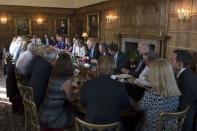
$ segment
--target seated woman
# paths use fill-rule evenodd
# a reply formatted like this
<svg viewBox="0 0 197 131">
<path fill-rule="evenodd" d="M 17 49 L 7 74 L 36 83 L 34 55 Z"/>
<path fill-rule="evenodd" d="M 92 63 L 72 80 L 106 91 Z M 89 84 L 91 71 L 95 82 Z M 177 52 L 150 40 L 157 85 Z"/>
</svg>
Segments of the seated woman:
<svg viewBox="0 0 197 131">
<path fill-rule="evenodd" d="M 75 41 L 74 39 L 74 44 L 72 52 L 73 55 L 83 58 L 87 53 L 87 49 L 85 45 L 83 44 L 82 40 L 78 39 L 76 39 Z"/>
<path fill-rule="evenodd" d="M 69 55 L 65 53 L 61 53 L 63 54 L 59 54 L 59 56 L 54 66 L 50 79 L 46 93 L 45 98 L 40 107 L 39 112 L 41 122 L 45 125 L 50 128 L 63 128 L 69 126 L 73 123 L 73 116 L 71 112 L 64 106 L 64 100 L 66 99 L 69 101 L 73 101 L 73 93 L 71 87 L 73 72 L 73 68 L 71 60 Z"/>
<path fill-rule="evenodd" d="M 72 53 L 73 46 L 69 37 L 65 37 L 65 48 L 66 52 L 71 53 Z"/>
<path fill-rule="evenodd" d="M 150 85 L 147 78 L 149 70 L 149 63 L 154 60 L 159 58 L 159 56 L 156 52 L 152 51 L 148 51 L 150 52 L 145 53 L 143 56 L 144 61 L 146 65 L 142 72 L 141 72 L 139 76 L 134 82 L 134 84 L 145 86 L 150 86 Z"/>
<path fill-rule="evenodd" d="M 150 71 L 148 76 L 150 84 L 152 88 L 153 89 L 147 90 L 145 91 L 144 95 L 141 100 L 137 103 L 137 110 L 142 111 L 144 115 L 143 118 L 143 126 L 138 126 L 144 131 L 156 131 L 159 124 L 159 116 L 161 112 L 176 112 L 179 104 L 179 97 L 181 94 L 177 86 L 173 71 L 171 66 L 169 62 L 163 59 L 157 59 L 149 64 Z M 167 130 L 172 127 L 176 127 L 176 122 L 174 119 L 170 119 L 164 118 L 164 120 L 163 129 L 167 129 Z M 134 105 L 133 100 L 131 100 L 131 105 Z M 141 129 L 136 129 L 139 130 Z"/>
<path fill-rule="evenodd" d="M 80 98 L 81 102 L 82 105 L 87 107 L 86 120 L 87 121 L 91 123 L 98 124 L 107 124 L 121 121 L 120 116 L 120 110 L 128 107 L 128 96 L 125 88 L 123 84 L 110 78 L 114 71 L 114 63 L 113 58 L 112 58 L 108 56 L 102 56 L 99 58 L 98 65 L 98 72 L 99 76 L 96 78 L 89 80 L 82 86 Z"/>
</svg>

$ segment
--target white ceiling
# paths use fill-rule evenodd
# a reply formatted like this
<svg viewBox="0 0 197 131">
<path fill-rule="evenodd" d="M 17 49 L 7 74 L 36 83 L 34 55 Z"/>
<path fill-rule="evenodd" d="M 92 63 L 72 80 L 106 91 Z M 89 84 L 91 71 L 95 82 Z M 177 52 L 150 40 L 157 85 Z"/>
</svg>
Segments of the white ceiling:
<svg viewBox="0 0 197 131">
<path fill-rule="evenodd" d="M 0 5 L 9 5 L 26 6 L 30 6 L 45 7 L 49 7 L 66 8 L 77 8 L 89 5 L 98 3 L 104 1 L 108 1 L 106 0 L 0 0 Z"/>
</svg>

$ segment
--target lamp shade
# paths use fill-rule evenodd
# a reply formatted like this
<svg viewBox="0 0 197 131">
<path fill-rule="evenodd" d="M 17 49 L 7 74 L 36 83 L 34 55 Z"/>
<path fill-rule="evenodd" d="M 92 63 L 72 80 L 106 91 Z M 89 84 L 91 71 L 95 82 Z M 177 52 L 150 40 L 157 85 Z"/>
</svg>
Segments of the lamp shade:
<svg viewBox="0 0 197 131">
<path fill-rule="evenodd" d="M 85 32 L 83 32 L 82 35 L 82 37 L 88 37 L 88 34 Z"/>
</svg>

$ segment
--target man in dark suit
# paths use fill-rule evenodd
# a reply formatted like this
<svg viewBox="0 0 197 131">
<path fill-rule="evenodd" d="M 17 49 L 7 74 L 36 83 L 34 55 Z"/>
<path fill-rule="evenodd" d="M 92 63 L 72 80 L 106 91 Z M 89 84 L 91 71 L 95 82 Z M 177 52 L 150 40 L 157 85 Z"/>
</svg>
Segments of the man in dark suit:
<svg viewBox="0 0 197 131">
<path fill-rule="evenodd" d="M 81 89 L 80 96 L 80 101 L 82 105 L 87 107 L 86 120 L 87 121 L 96 124 L 107 124 L 121 121 L 120 112 L 121 109 L 127 109 L 129 105 L 129 101 L 128 97 L 124 84 L 110 78 L 110 77 L 113 73 L 114 69 L 114 63 L 113 59 L 109 56 L 102 56 L 99 58 L 98 67 L 99 76 L 93 79 L 86 81 L 83 85 Z"/>
<path fill-rule="evenodd" d="M 121 73 L 121 69 L 126 67 L 127 63 L 127 58 L 125 54 L 119 51 L 118 50 L 118 45 L 113 43 L 109 45 L 108 48 L 109 53 L 114 59 L 116 68 L 115 69 L 115 73 Z"/>
<path fill-rule="evenodd" d="M 43 100 L 45 96 L 46 90 L 50 76 L 53 65 L 56 59 L 57 55 L 56 49 L 52 47 L 50 47 L 45 50 L 44 51 L 43 58 L 41 58 L 35 63 L 30 80 L 29 81 L 29 86 L 33 88 L 35 102 L 38 109 Z"/>
<path fill-rule="evenodd" d="M 99 46 L 99 51 L 101 55 L 102 56 L 106 56 L 110 55 L 108 51 L 108 48 L 106 43 L 100 43 Z"/>
<path fill-rule="evenodd" d="M 180 110 L 184 110 L 188 104 L 190 107 L 189 111 L 187 115 L 186 120 L 183 127 L 183 131 L 194 131 L 195 125 L 195 118 L 197 114 L 197 109 L 196 111 L 197 103 L 197 75 L 189 69 L 189 67 L 191 63 L 192 58 L 191 54 L 187 51 L 183 50 L 175 50 L 172 55 L 171 58 L 171 63 L 175 72 L 177 80 L 177 83 L 182 94 L 182 95 L 180 98 Z"/>
<path fill-rule="evenodd" d="M 87 56 L 88 61 L 92 62 L 90 63 L 95 63 L 92 61 L 97 60 L 98 60 L 99 56 L 100 58 L 100 53 L 98 49 L 96 47 L 96 41 L 93 39 L 89 39 L 87 42 L 88 51 L 86 56 Z"/>
<path fill-rule="evenodd" d="M 140 57 L 137 63 L 138 63 L 136 67 L 133 69 L 128 70 L 128 69 L 125 68 L 121 69 L 122 74 L 123 73 L 127 73 L 133 76 L 134 77 L 138 78 L 140 74 L 145 67 L 146 66 L 144 61 L 143 56 L 144 54 L 150 51 L 150 43 L 149 45 L 148 41 L 142 40 L 144 41 L 140 41 L 138 45 L 138 51 L 140 55 Z"/>
<path fill-rule="evenodd" d="M 49 39 L 47 34 L 44 34 L 44 38 L 42 40 L 42 44 L 47 45 L 51 45 L 52 42 L 51 39 Z"/>
</svg>

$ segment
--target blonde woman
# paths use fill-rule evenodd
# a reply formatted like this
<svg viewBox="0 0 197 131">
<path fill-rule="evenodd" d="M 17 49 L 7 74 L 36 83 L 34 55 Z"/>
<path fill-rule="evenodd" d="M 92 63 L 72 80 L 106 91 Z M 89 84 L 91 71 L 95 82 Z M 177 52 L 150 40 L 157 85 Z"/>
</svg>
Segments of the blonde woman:
<svg viewBox="0 0 197 131">
<path fill-rule="evenodd" d="M 148 77 L 151 87 L 152 85 L 152 89 L 150 90 L 145 91 L 144 95 L 141 100 L 137 103 L 137 110 L 142 111 L 144 115 L 143 120 L 143 125 L 141 130 L 146 131 L 156 131 L 158 126 L 159 118 L 159 114 L 162 112 L 176 112 L 179 104 L 179 97 L 181 94 L 177 86 L 172 68 L 169 62 L 163 59 L 157 59 L 149 64 L 150 71 Z M 175 127 L 175 120 L 170 120 L 164 119 L 164 123 L 163 128 L 166 129 L 170 128 Z"/>
<path fill-rule="evenodd" d="M 127 108 L 129 103 L 128 98 L 128 96 L 125 88 L 123 84 L 110 78 L 114 71 L 114 59 L 108 56 L 101 56 L 99 59 L 98 64 L 98 68 L 99 76 L 84 83 L 81 90 L 81 95 L 80 99 L 82 105 L 87 107 L 86 120 L 86 121 L 97 124 L 107 124 L 115 122 L 120 122 L 120 109 L 123 108 Z"/>
<path fill-rule="evenodd" d="M 74 42 L 73 51 L 72 49 L 72 54 L 82 58 L 83 57 L 87 54 L 87 49 L 85 45 L 83 44 L 82 40 L 78 39 L 77 38 Z"/>
</svg>

